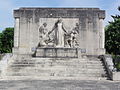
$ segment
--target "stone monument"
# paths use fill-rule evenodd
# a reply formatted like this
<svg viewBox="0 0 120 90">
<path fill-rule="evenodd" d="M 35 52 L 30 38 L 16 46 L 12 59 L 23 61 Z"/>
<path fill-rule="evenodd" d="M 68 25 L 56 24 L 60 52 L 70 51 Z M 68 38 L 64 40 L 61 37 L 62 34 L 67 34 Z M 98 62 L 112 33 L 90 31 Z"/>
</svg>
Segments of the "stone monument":
<svg viewBox="0 0 120 90">
<path fill-rule="evenodd" d="M 105 11 L 98 8 L 21 8 L 17 10 L 14 10 L 15 26 L 14 40 L 14 44 L 13 53 L 16 54 L 33 54 L 37 48 L 37 47 L 46 48 L 52 47 L 50 48 L 80 48 L 81 52 L 87 55 L 98 55 L 105 54 L 104 41 L 105 41 L 104 32 L 104 28 L 103 23 L 105 16 Z"/>
<path fill-rule="evenodd" d="M 98 8 L 21 8 L 14 11 L 15 24 L 14 39 L 13 56 L 9 61 L 8 66 L 2 75 L 7 77 L 6 78 L 19 79 L 42 78 L 42 77 L 50 79 L 54 78 L 56 79 L 60 78 L 64 79 L 71 78 L 76 79 L 80 78 L 89 79 L 99 79 L 106 75 L 105 69 L 101 63 L 100 59 L 96 57 L 87 57 L 91 55 L 94 56 L 98 55 L 105 54 L 104 41 L 104 32 L 103 21 L 105 17 L 105 11 Z"/>
</svg>

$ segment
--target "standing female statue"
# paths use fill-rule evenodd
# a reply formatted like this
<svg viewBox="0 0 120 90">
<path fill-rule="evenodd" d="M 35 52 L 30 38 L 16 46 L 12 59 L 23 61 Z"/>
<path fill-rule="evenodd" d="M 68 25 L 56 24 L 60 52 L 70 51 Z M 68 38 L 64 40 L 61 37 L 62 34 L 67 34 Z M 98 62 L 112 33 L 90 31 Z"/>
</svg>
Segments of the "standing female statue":
<svg viewBox="0 0 120 90">
<path fill-rule="evenodd" d="M 65 43 L 64 37 L 65 33 L 67 33 L 63 25 L 62 19 L 60 17 L 57 22 L 55 24 L 53 28 L 49 33 L 49 34 L 53 32 L 54 30 L 55 34 L 55 38 L 54 36 L 55 39 L 54 40 L 57 48 L 58 47 L 64 47 L 64 41 Z"/>
</svg>

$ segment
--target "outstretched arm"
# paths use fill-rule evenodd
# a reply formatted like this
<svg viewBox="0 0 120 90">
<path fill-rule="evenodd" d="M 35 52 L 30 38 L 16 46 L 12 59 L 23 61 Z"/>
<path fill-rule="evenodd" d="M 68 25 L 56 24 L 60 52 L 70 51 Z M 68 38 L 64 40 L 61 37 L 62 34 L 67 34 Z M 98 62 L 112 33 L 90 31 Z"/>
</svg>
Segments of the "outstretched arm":
<svg viewBox="0 0 120 90">
<path fill-rule="evenodd" d="M 65 29 L 64 25 L 62 25 L 62 28 L 65 33 L 67 33 L 67 31 Z"/>
<path fill-rule="evenodd" d="M 55 30 L 56 26 L 55 24 L 52 30 L 48 32 L 48 36 L 50 34 Z"/>
</svg>

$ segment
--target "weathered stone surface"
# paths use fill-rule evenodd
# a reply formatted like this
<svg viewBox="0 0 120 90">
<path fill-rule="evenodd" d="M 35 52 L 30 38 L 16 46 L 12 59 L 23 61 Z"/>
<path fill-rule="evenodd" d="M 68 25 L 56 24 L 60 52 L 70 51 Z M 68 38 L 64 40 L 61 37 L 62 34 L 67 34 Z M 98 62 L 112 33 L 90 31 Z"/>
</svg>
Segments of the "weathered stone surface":
<svg viewBox="0 0 120 90">
<path fill-rule="evenodd" d="M 62 18 L 66 28 L 67 28 L 67 31 L 70 31 L 74 26 L 75 28 L 75 23 L 78 23 L 79 25 L 79 35 L 77 36 L 77 40 L 79 43 L 79 47 L 86 50 L 86 54 L 95 55 L 105 54 L 104 43 L 104 33 L 103 24 L 103 20 L 105 17 L 105 11 L 98 8 L 21 8 L 17 10 L 14 10 L 15 24 L 15 34 L 14 50 L 15 54 L 17 50 L 18 54 L 29 54 L 34 53 L 32 50 L 32 49 L 37 47 L 39 42 L 39 28 L 45 21 L 48 25 L 48 29 L 51 30 L 52 27 L 56 20 L 61 17 Z"/>
<path fill-rule="evenodd" d="M 10 80 L 39 79 L 44 80 L 57 79 L 75 79 L 79 80 L 80 79 L 99 80 L 103 80 L 107 79 L 107 75 L 104 67 L 101 61 L 96 57 L 87 57 L 87 55 L 91 55 L 96 56 L 102 54 L 104 54 L 104 37 L 103 20 L 105 17 L 105 11 L 98 8 L 21 8 L 17 10 L 14 10 L 15 24 L 14 41 L 13 56 L 10 61 L 9 59 L 8 65 L 4 72 L 3 72 L 1 76 L 3 79 Z M 34 53 L 35 57 L 31 57 Z"/>
<path fill-rule="evenodd" d="M 101 61 L 96 57 L 83 58 L 79 59 L 81 58 L 40 58 L 34 57 L 36 58 L 30 58 L 32 59 L 27 58 L 19 59 L 15 59 L 15 60 L 10 62 L 8 67 L 7 67 L 5 72 L 2 78 L 8 80 L 16 80 L 33 79 L 45 80 L 54 79 L 69 79 L 67 80 L 73 79 L 77 80 L 81 79 L 90 80 L 105 80 L 107 79 L 107 75 L 103 65 Z"/>
<path fill-rule="evenodd" d="M 115 81 L 120 81 L 120 72 L 112 72 L 112 80 Z"/>
<path fill-rule="evenodd" d="M 38 57 L 44 57 L 48 58 L 46 57 L 51 58 L 49 57 L 54 58 L 78 58 L 78 54 L 79 55 L 81 54 L 77 52 L 80 51 L 78 48 L 37 48 L 36 53 L 35 51 L 35 56 Z"/>
</svg>

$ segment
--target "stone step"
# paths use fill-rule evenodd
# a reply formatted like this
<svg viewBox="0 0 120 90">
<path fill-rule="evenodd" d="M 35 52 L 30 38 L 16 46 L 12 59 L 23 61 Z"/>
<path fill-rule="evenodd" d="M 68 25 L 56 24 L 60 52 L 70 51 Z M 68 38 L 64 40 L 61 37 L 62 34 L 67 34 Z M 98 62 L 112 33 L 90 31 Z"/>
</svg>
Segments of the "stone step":
<svg viewBox="0 0 120 90">
<path fill-rule="evenodd" d="M 15 61 L 10 64 L 50 64 L 48 63 L 52 64 L 50 63 L 57 64 L 78 64 L 76 65 L 81 64 L 102 64 L 102 62 L 100 61 L 49 61 L 46 60 L 42 61 L 18 61 L 20 62 L 16 61 Z"/>
<path fill-rule="evenodd" d="M 98 59 L 94 58 L 96 59 L 83 58 L 78 58 L 80 59 L 74 58 L 33 58 L 30 60 L 36 60 L 34 61 L 43 60 L 49 60 L 62 61 L 62 60 L 65 61 L 72 61 L 76 60 L 85 61 L 100 61 L 100 59 L 96 58 Z"/>
<path fill-rule="evenodd" d="M 33 61 L 35 62 L 31 61 L 15 61 L 11 63 L 14 64 L 43 64 L 50 63 L 61 64 L 65 63 L 66 64 L 102 64 L 102 62 L 100 61 L 58 61 L 44 60 L 45 61 L 40 60 L 38 61 Z"/>
<path fill-rule="evenodd" d="M 17 64 L 18 63 L 14 64 L 13 64 L 9 66 L 13 67 L 17 66 L 15 67 L 20 66 L 25 66 L 23 67 L 27 66 L 25 67 L 29 66 L 33 67 L 31 66 L 42 66 L 40 65 L 44 66 L 42 65 L 47 66 L 98 66 L 96 67 L 100 66 L 104 66 L 103 65 L 102 63 L 90 64 L 92 63 L 84 63 L 80 64 L 72 63 L 44 63 L 30 64 L 19 64 L 21 63 Z"/>
<path fill-rule="evenodd" d="M 65 67 L 59 66 L 53 66 L 47 67 L 49 66 L 45 67 L 47 66 L 42 67 L 44 66 L 39 67 L 41 66 L 31 67 L 23 67 L 19 66 L 21 67 L 10 67 L 11 71 L 12 69 L 14 70 L 18 70 L 22 69 L 20 70 L 29 69 L 34 69 L 32 70 L 37 69 L 44 69 L 42 70 L 50 68 L 48 69 L 57 69 L 57 70 L 61 69 L 65 70 L 63 69 L 71 69 L 84 70 L 82 69 L 87 70 L 99 70 L 97 71 L 102 70 L 103 70 L 105 69 L 101 66 L 102 67 L 98 66 L 100 67 L 95 67 L 89 66 L 91 67 L 86 66 L 88 67 L 84 66 L 82 67 L 78 66 L 80 67 L 74 66 L 69 66 L 71 67 L 63 66 Z"/>
<path fill-rule="evenodd" d="M 88 62 L 90 63 L 83 61 L 85 62 L 67 62 L 61 61 L 57 62 L 59 61 L 55 62 L 42 61 L 40 62 L 33 62 L 35 63 L 31 62 L 15 62 L 10 65 L 10 67 L 54 67 L 58 66 L 67 67 L 72 67 L 85 68 L 85 67 L 88 68 L 96 68 L 96 67 L 100 68 L 104 68 L 102 63 L 100 62 Z"/>
<path fill-rule="evenodd" d="M 19 61 L 23 62 L 28 61 L 32 61 L 30 62 L 34 61 L 32 62 L 37 61 L 68 61 L 66 62 L 71 61 L 100 61 L 100 59 L 95 59 L 97 60 L 93 59 L 94 60 L 90 59 L 80 59 L 82 58 L 79 59 L 75 58 L 77 59 L 67 58 L 30 58 L 32 59 L 19 60 L 15 60 L 15 62 Z"/>
<path fill-rule="evenodd" d="M 20 63 L 27 64 L 31 64 L 44 63 L 77 63 L 75 64 L 79 63 L 81 64 L 82 63 L 103 63 L 100 61 L 93 61 L 79 60 L 21 60 L 23 61 L 18 60 L 16 61 L 10 62 L 16 64 L 22 64 Z"/>
<path fill-rule="evenodd" d="M 30 74 L 36 73 L 34 74 L 41 73 L 59 73 L 63 74 L 66 73 L 67 75 L 67 73 L 71 74 L 69 73 L 74 74 L 86 74 L 84 73 L 91 74 L 99 74 L 106 73 L 104 70 L 98 71 L 84 70 L 79 71 L 81 70 L 72 71 L 74 70 L 61 70 L 63 69 L 56 70 L 44 69 L 46 70 L 40 69 L 33 69 L 35 70 L 31 69 L 32 70 L 26 69 L 26 70 L 22 70 L 10 71 L 7 73 L 32 73 Z"/>
<path fill-rule="evenodd" d="M 74 65 L 68 66 L 63 66 L 59 65 L 53 66 L 55 65 L 50 66 L 46 65 L 48 66 L 42 65 L 34 65 L 36 66 L 26 65 L 27 66 L 23 65 L 13 65 L 9 68 L 15 69 L 13 68 L 21 69 L 28 68 L 29 67 L 34 69 L 35 68 L 79 68 L 83 69 L 81 68 L 86 69 L 84 68 L 89 69 L 94 69 L 92 70 L 97 69 L 104 69 L 104 66 L 98 65 L 84 65 L 78 66 Z"/>
<path fill-rule="evenodd" d="M 50 68 L 51 69 L 55 68 L 56 69 L 66 69 L 66 68 L 79 69 L 79 67 L 82 71 L 82 69 L 86 69 L 99 70 L 104 69 L 104 67 L 100 66 L 102 67 L 98 67 L 86 66 L 78 66 L 80 67 L 74 66 L 68 66 L 70 67 L 64 66 L 65 67 L 59 66 L 61 67 L 55 66 L 57 67 L 53 66 L 48 67 L 50 66 L 43 66 L 39 67 L 41 66 L 31 67 L 23 67 L 19 66 L 21 67 L 9 67 L 12 69 L 27 69 L 25 68 L 32 69 L 37 69 L 35 68 L 40 69 L 45 69 Z"/>
<path fill-rule="evenodd" d="M 87 69 L 89 70 L 85 69 L 78 70 L 70 69 L 64 69 L 64 70 L 60 68 L 58 69 L 11 69 L 13 70 L 8 69 L 9 73 L 12 72 L 16 72 L 25 73 L 23 72 L 30 73 L 46 73 L 55 72 L 62 73 L 60 72 L 67 73 L 65 72 L 70 73 L 74 73 L 72 74 L 77 73 L 105 73 L 105 71 L 101 69 L 102 70 L 96 70 L 92 71 L 94 70 L 91 70 Z"/>
<path fill-rule="evenodd" d="M 106 77 L 107 76 L 106 73 L 77 73 L 73 74 L 69 73 L 62 73 L 52 72 L 46 73 L 42 73 L 34 72 L 36 73 L 23 72 L 24 73 L 19 72 L 15 73 L 16 72 L 12 73 L 8 73 L 5 75 L 10 76 L 32 76 L 30 75 L 37 76 L 75 76 L 73 77 L 78 76 L 82 76 L 80 77 L 84 76 L 88 76 L 95 77 L 95 76 L 100 77 Z"/>
<path fill-rule="evenodd" d="M 48 68 L 50 67 L 42 68 L 31 68 L 25 67 L 27 68 L 10 68 L 7 70 L 12 70 L 17 69 L 15 70 L 19 69 L 17 70 L 24 70 L 26 69 L 30 70 L 28 69 L 35 70 L 37 69 L 40 70 L 38 69 L 43 70 L 74 70 L 75 69 L 80 71 L 84 70 L 91 71 L 100 71 L 105 69 L 100 68 L 102 69 L 93 68 L 95 69 L 91 68 L 76 68 L 72 67 L 66 68 L 60 68 L 56 67 L 55 69 L 54 67 Z"/>
<path fill-rule="evenodd" d="M 59 77 L 55 76 L 47 76 L 49 77 L 43 76 L 4 76 L 4 77 L 0 79 L 2 80 L 105 80 L 108 78 L 104 77 L 85 77 L 87 76 L 83 77 L 61 77 L 57 76 Z"/>
<path fill-rule="evenodd" d="M 107 75 L 104 73 L 100 74 L 102 73 L 73 73 L 75 74 L 71 73 L 66 72 L 66 73 L 61 72 L 61 73 L 54 72 L 44 73 L 46 72 L 40 73 L 34 72 L 36 73 L 23 72 L 24 73 L 19 72 L 15 73 L 16 72 L 12 73 L 9 73 L 6 75 L 11 76 L 47 76 L 45 77 L 50 76 L 57 76 L 70 77 L 86 77 L 84 76 L 89 77 L 104 77 Z"/>
<path fill-rule="evenodd" d="M 94 78 L 98 79 L 101 78 L 105 78 L 106 80 L 107 75 L 103 65 L 102 61 L 101 61 L 97 58 L 80 58 L 82 59 L 61 58 L 32 58 L 29 60 L 16 60 L 10 63 L 8 68 L 7 69 L 6 76 L 10 76 L 15 77 L 15 76 L 22 77 L 29 77 L 30 75 L 30 78 L 35 77 L 41 78 L 42 77 L 48 77 L 52 78 L 61 77 L 66 78 L 70 77 L 77 78 L 75 77 L 81 78 L 85 78 L 85 79 L 89 78 L 87 79 Z"/>
<path fill-rule="evenodd" d="M 79 58 L 42 58 L 36 57 L 32 57 L 32 59 L 37 59 L 35 60 L 40 59 L 47 59 L 52 60 L 50 59 L 62 60 L 60 59 L 64 60 L 68 59 L 71 60 L 69 59 L 74 60 Z M 97 59 L 101 60 L 98 58 L 94 58 L 84 57 L 86 58 L 82 57 L 78 59 L 85 60 L 83 59 L 87 60 L 85 59 L 95 60 L 99 60 Z"/>
<path fill-rule="evenodd" d="M 32 74 L 32 71 L 43 72 L 52 72 L 50 71 L 59 72 L 59 71 L 66 72 L 77 72 L 75 73 L 82 72 L 86 72 L 95 73 L 93 72 L 97 73 L 95 72 L 101 72 L 101 73 L 106 71 L 103 69 L 83 69 L 69 68 L 70 69 L 66 68 L 68 69 L 57 68 L 53 69 L 55 68 L 43 68 L 45 69 L 41 68 L 43 69 L 39 68 L 30 68 L 32 69 L 28 68 L 24 68 L 20 69 L 18 68 L 14 68 L 12 69 L 6 69 L 10 72 L 21 72 L 19 71 L 23 72 L 23 71 L 27 72 L 31 72 Z M 74 70 L 75 69 L 77 70 Z"/>
<path fill-rule="evenodd" d="M 98 66 L 96 67 L 100 66 L 104 66 L 103 65 L 102 63 L 79 63 L 81 64 L 77 63 L 61 63 L 63 62 L 59 63 L 53 63 L 51 62 L 47 63 L 39 62 L 41 63 L 32 64 L 20 63 L 16 63 L 9 65 L 12 66 L 42 66 L 40 65 L 49 66 Z"/>
<path fill-rule="evenodd" d="M 93 72 L 90 68 L 89 70 L 85 69 L 78 70 L 68 69 L 63 69 L 65 70 L 61 69 L 14 69 L 10 70 L 12 69 L 6 69 L 10 71 L 8 72 L 31 72 L 29 73 L 36 72 L 42 73 L 45 72 L 49 72 L 47 73 L 52 72 L 63 72 L 76 73 L 106 73 L 105 70 L 101 70 L 103 69 L 99 70 L 96 70 L 96 68 Z"/>
<path fill-rule="evenodd" d="M 84 62 L 86 61 L 82 62 L 48 62 L 43 61 L 39 62 L 35 62 L 33 63 L 27 62 L 15 62 L 11 64 L 52 64 L 50 63 L 55 64 L 77 64 L 75 65 L 82 64 L 102 64 L 102 62 Z"/>
</svg>

